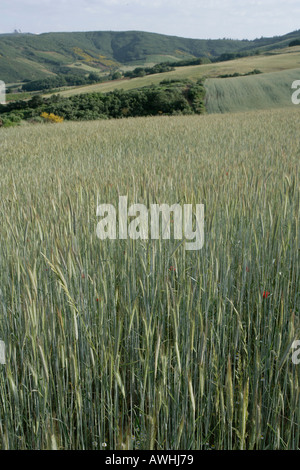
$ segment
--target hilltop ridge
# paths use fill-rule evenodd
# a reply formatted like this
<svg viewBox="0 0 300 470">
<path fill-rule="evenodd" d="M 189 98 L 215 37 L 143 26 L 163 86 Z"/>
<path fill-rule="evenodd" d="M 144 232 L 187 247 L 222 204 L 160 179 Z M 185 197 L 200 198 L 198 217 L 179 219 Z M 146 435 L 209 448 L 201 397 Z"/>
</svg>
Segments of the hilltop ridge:
<svg viewBox="0 0 300 470">
<path fill-rule="evenodd" d="M 112 31 L 73 32 L 43 33 L 38 35 L 29 33 L 7 34 L 0 34 L 0 79 L 8 83 L 37 79 L 59 73 L 66 73 L 69 69 L 74 73 L 83 74 L 92 69 L 99 72 L 104 72 L 125 64 L 134 65 L 200 57 L 207 57 L 213 59 L 223 54 L 260 52 L 288 46 L 290 42 L 300 38 L 300 29 L 285 35 L 252 40 L 218 39 L 192 39 L 147 32 L 135 31 L 116 32 Z"/>
</svg>

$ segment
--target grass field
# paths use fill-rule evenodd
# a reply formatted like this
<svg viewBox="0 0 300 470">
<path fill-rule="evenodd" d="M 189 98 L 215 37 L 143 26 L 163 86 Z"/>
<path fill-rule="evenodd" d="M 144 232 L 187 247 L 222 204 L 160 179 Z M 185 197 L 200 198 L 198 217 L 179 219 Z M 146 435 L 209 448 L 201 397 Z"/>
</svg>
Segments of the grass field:
<svg viewBox="0 0 300 470">
<path fill-rule="evenodd" d="M 209 79 L 205 81 L 206 95 L 206 109 L 208 113 L 219 113 L 232 112 L 274 108 L 291 106 L 295 106 L 291 99 L 293 91 L 291 87 L 293 82 L 300 79 L 300 68 L 284 71 L 241 77 L 218 79 Z"/>
<path fill-rule="evenodd" d="M 10 93 L 6 94 L 6 102 L 22 100 L 28 99 L 32 97 L 32 93 L 26 92 L 22 92 L 20 93 Z"/>
<path fill-rule="evenodd" d="M 219 115 L 146 118 L 25 126 L 1 130 L 0 269 L 0 338 L 6 343 L 6 366 L 0 364 L 0 448 L 7 449 L 300 449 L 299 367 L 291 360 L 291 345 L 300 335 L 299 310 L 299 170 L 300 152 L 298 136 L 300 121 L 299 108 Z M 119 195 L 128 195 L 129 203 L 203 203 L 205 207 L 205 242 L 202 250 L 188 253 L 178 241 L 100 240 L 96 237 L 96 205 L 101 202 L 117 205 Z"/>
<path fill-rule="evenodd" d="M 160 83 L 163 79 L 190 79 L 195 81 L 204 77 L 214 77 L 225 74 L 232 74 L 236 72 L 243 74 L 250 72 L 256 68 L 263 72 L 272 72 L 300 68 L 300 47 L 294 47 L 292 52 L 288 50 L 283 50 L 283 52 L 278 52 L 271 55 L 253 56 L 235 60 L 210 64 L 206 64 L 194 66 L 180 67 L 176 68 L 175 71 L 158 74 L 127 80 L 114 81 L 81 87 L 77 87 L 59 93 L 64 96 L 71 96 L 76 94 L 94 92 L 108 92 L 117 89 L 122 89 L 126 90 L 133 89 Z"/>
</svg>

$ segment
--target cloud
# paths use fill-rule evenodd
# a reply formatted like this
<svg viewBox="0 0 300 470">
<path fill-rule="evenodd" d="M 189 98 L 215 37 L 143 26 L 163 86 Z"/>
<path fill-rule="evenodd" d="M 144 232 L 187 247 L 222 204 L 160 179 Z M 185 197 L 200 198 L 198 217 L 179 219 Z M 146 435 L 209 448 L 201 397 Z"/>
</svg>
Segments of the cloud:
<svg viewBox="0 0 300 470">
<path fill-rule="evenodd" d="M 300 15 L 300 5 L 299 0 L 240 0 L 108 0 L 62 0 L 55 2 L 48 0 L 1 0 L 0 32 L 10 32 L 15 28 L 31 32 L 54 31 L 123 30 L 135 29 L 188 37 L 203 38 L 217 38 L 221 37 L 252 38 L 286 33 L 299 28 L 297 19 Z"/>
</svg>

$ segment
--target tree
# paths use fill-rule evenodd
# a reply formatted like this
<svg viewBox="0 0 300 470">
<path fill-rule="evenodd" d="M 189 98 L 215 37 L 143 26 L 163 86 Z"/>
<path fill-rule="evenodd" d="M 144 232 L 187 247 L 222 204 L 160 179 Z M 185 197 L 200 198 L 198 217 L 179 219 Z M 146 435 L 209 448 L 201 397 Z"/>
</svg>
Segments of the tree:
<svg viewBox="0 0 300 470">
<path fill-rule="evenodd" d="M 36 108 L 40 106 L 44 103 L 43 97 L 40 95 L 34 95 L 28 103 L 29 107 L 34 108 Z"/>
</svg>

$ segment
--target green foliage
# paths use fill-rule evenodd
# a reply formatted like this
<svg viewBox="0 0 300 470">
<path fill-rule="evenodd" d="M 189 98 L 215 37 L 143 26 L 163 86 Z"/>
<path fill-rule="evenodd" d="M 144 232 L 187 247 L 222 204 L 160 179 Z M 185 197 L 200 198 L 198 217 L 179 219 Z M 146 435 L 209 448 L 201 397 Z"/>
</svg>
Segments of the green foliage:
<svg viewBox="0 0 300 470">
<path fill-rule="evenodd" d="M 174 62 L 168 62 L 168 61 L 157 64 L 151 67 L 138 67 L 131 71 L 124 72 L 124 77 L 129 78 L 141 77 L 154 74 L 161 73 L 170 72 L 175 70 L 175 67 L 179 67 L 196 65 L 200 65 L 204 63 L 208 63 L 212 62 L 208 59 L 202 58 L 197 58 L 199 59 L 185 60 Z"/>
<path fill-rule="evenodd" d="M 124 73 L 124 77 L 128 78 L 143 77 L 147 75 L 150 75 L 160 73 L 169 72 L 174 70 L 174 67 L 167 63 L 167 62 L 163 62 L 165 63 L 157 64 L 152 67 L 148 67 L 142 68 L 144 67 L 138 67 L 136 68 L 132 71 L 128 71 Z"/>
<path fill-rule="evenodd" d="M 130 91 L 116 90 L 106 94 L 98 93 L 94 93 L 75 95 L 69 98 L 63 98 L 59 95 L 53 95 L 49 98 L 43 98 L 39 95 L 35 95 L 31 100 L 12 102 L 4 106 L 0 106 L 0 115 L 4 116 L 8 114 L 21 113 L 24 119 L 31 119 L 44 113 L 52 113 L 62 117 L 67 120 L 89 120 L 105 118 L 117 118 L 142 116 L 196 113 L 200 114 L 205 111 L 204 104 L 204 98 L 205 90 L 201 81 L 195 84 L 186 80 L 182 81 L 164 82 L 157 86 L 152 86 Z"/>
<path fill-rule="evenodd" d="M 115 71 L 115 72 L 111 74 L 111 80 L 117 80 L 121 78 L 122 78 L 123 75 L 122 74 L 120 71 Z"/>
<path fill-rule="evenodd" d="M 245 76 L 261 74 L 263 72 L 259 71 L 261 70 L 255 69 L 254 70 L 243 74 L 236 72 L 232 74 L 222 74 L 217 77 L 219 78 L 232 78 L 241 76 Z"/>
<path fill-rule="evenodd" d="M 16 113 L 8 113 L 4 116 L 1 116 L 0 123 L 1 121 L 1 125 L 0 127 L 6 128 L 7 127 L 12 127 L 20 124 L 24 114 L 15 112 Z"/>
<path fill-rule="evenodd" d="M 181 67 L 198 65 L 210 63 L 212 61 L 207 57 L 199 57 L 201 58 L 182 60 L 174 62 L 167 62 L 168 65 L 172 67 Z"/>
<path fill-rule="evenodd" d="M 196 114 L 201 114 L 205 112 L 205 107 L 203 98 L 205 94 L 205 90 L 203 82 L 200 80 L 195 84 L 194 84 L 190 87 L 187 88 L 186 93 L 189 103 L 190 103 L 193 110 Z"/>
<path fill-rule="evenodd" d="M 249 51 L 245 51 L 234 53 L 224 53 L 219 56 L 212 58 L 211 62 L 221 62 L 228 61 L 250 56 L 257 55 L 257 51 L 255 50 L 247 50 Z"/>
<path fill-rule="evenodd" d="M 45 91 L 50 90 L 56 88 L 67 86 L 79 86 L 96 83 L 103 81 L 103 78 L 100 78 L 98 74 L 94 73 L 91 73 L 87 76 L 81 76 L 77 74 L 56 75 L 56 76 L 34 81 L 26 82 L 28 83 L 23 84 L 22 89 L 24 91 Z"/>
<path fill-rule="evenodd" d="M 300 38 L 298 39 L 296 39 L 292 41 L 289 43 L 289 47 L 291 47 L 300 45 Z"/>
</svg>

